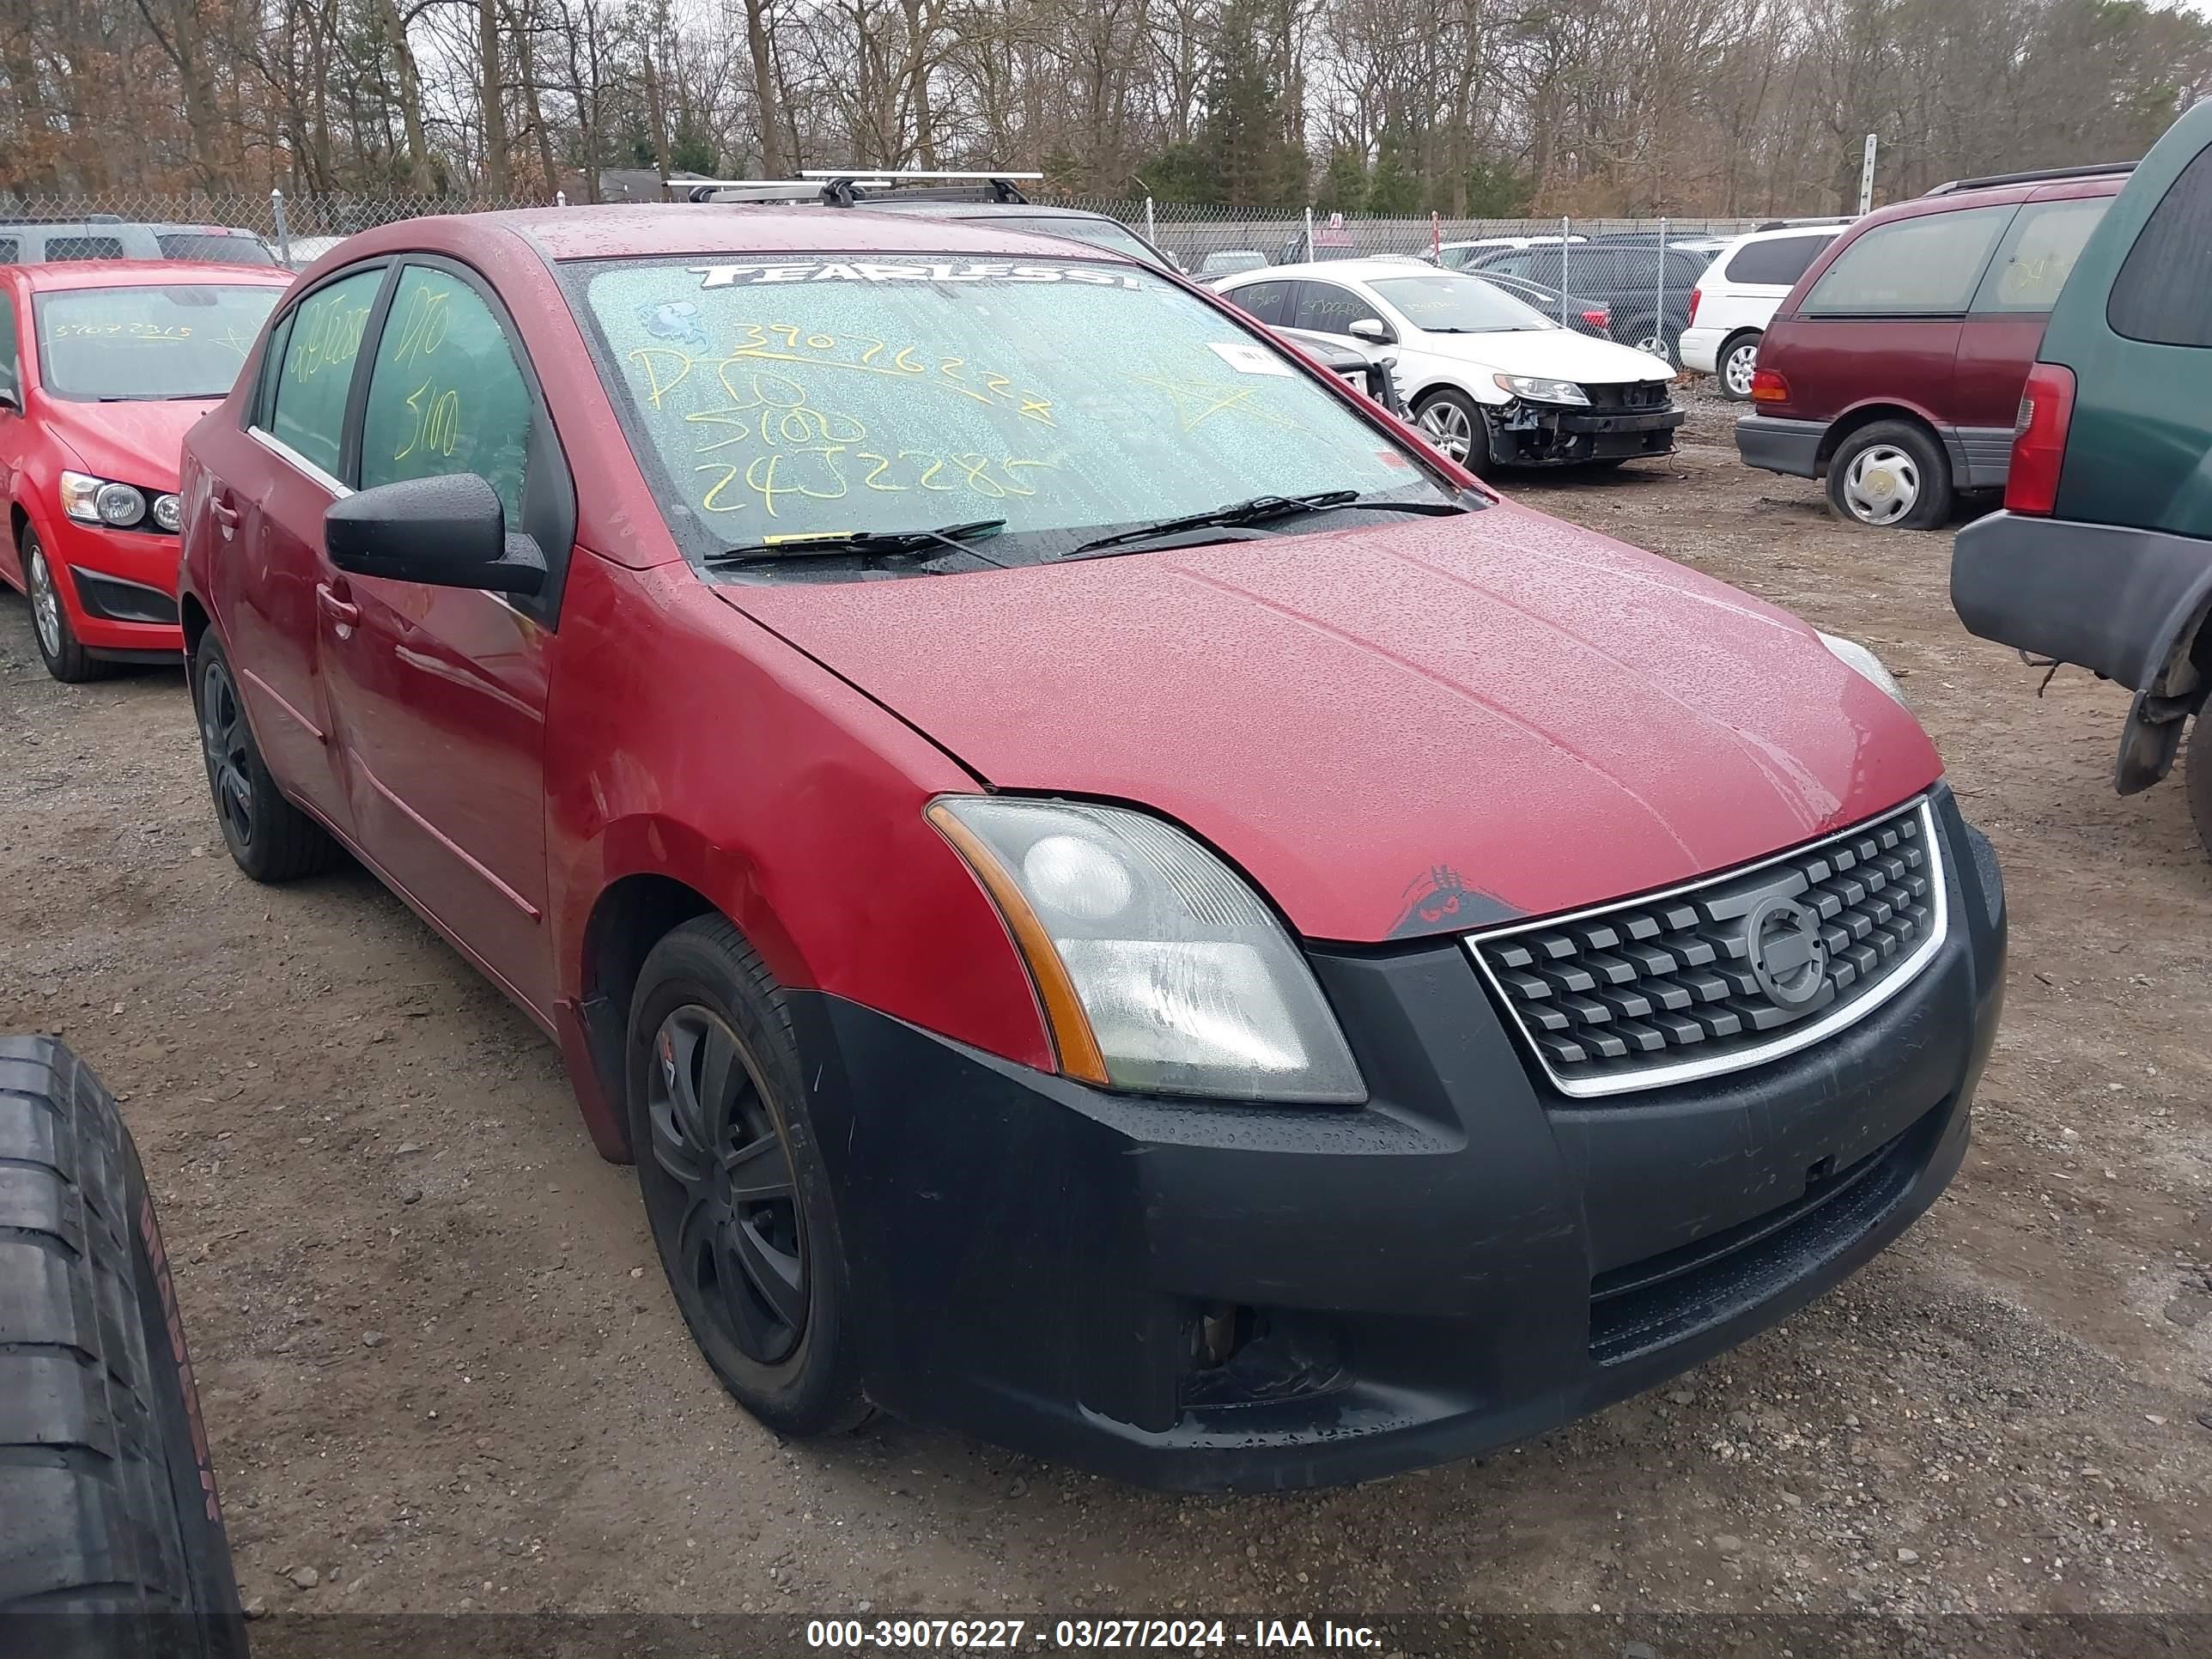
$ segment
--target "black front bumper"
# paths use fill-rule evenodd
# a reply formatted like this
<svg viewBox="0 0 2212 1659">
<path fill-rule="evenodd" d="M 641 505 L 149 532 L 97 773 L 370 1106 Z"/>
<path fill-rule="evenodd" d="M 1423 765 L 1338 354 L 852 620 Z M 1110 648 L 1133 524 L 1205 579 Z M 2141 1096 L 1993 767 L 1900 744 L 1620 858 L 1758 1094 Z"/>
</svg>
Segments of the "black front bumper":
<svg viewBox="0 0 2212 1659">
<path fill-rule="evenodd" d="M 1695 1085 L 1578 1104 L 1543 1088 L 1458 941 L 1310 953 L 1373 1097 L 1358 1111 L 1195 1104 L 1112 1095 L 1004 1062 L 821 994 L 793 998 L 814 1121 L 865 1317 L 869 1394 L 899 1414 L 1139 1482 L 1185 1489 L 1285 1488 L 1368 1479 L 1521 1439 L 1650 1386 L 1765 1328 L 1848 1275 L 1901 1232 L 1943 1189 L 1965 1152 L 1970 1097 L 1992 1042 L 2002 995 L 2005 925 L 1995 861 L 1942 793 L 1939 808 L 1954 928 L 1941 953 L 1909 988 L 1858 1024 L 1799 1055 Z"/>
<path fill-rule="evenodd" d="M 1501 464 L 1516 466 L 1569 465 L 1595 460 L 1663 456 L 1674 453 L 1675 431 L 1686 419 L 1686 412 L 1670 405 L 1648 410 L 1584 410 L 1516 400 L 1488 413 L 1492 459 Z"/>
</svg>

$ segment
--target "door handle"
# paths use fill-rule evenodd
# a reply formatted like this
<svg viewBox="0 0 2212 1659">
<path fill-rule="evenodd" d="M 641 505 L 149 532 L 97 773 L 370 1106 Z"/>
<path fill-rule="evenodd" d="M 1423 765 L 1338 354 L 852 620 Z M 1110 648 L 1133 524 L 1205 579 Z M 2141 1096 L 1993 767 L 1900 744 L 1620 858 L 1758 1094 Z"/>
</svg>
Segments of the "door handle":
<svg viewBox="0 0 2212 1659">
<path fill-rule="evenodd" d="M 359 607 L 343 599 L 327 584 L 319 584 L 315 591 L 318 605 L 323 613 L 339 627 L 351 627 L 358 624 L 362 617 Z"/>
<path fill-rule="evenodd" d="M 219 497 L 210 498 L 210 511 L 218 522 L 228 527 L 234 527 L 240 523 L 240 515 L 237 509 L 228 505 Z"/>
</svg>

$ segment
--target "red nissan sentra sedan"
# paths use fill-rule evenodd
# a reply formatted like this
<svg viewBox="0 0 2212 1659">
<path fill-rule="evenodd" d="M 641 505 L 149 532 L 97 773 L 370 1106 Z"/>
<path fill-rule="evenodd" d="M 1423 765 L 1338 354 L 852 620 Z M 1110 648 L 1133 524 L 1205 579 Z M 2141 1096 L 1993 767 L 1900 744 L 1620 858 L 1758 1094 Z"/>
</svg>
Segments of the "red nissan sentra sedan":
<svg viewBox="0 0 2212 1659">
<path fill-rule="evenodd" d="M 266 269 L 156 261 L 106 261 L 0 267 L 0 499 L 9 534 L 0 541 L 0 578 L 29 597 L 38 649 L 50 673 L 64 682 L 92 679 L 112 662 L 173 661 L 182 645 L 176 610 L 179 448 L 184 434 L 228 389 L 290 275 Z"/>
<path fill-rule="evenodd" d="M 236 391 L 187 440 L 184 622 L 213 799 L 236 861 L 261 881 L 301 874 L 350 848 L 557 1039 L 599 1150 L 631 1158 L 678 1305 L 728 1390 L 780 1432 L 851 1425 L 872 1405 L 1152 1484 L 1219 1489 L 1362 1479 L 1518 1438 L 1650 1385 L 1769 1326 L 1863 1264 L 1929 1206 L 1958 1167 L 2000 1003 L 2006 922 L 1996 860 L 1959 812 L 1936 752 L 1871 654 L 1690 570 L 1496 499 L 1344 385 L 1172 275 L 1048 238 L 902 216 L 699 206 L 562 210 L 415 221 L 354 237 L 319 261 L 274 317 Z"/>
</svg>

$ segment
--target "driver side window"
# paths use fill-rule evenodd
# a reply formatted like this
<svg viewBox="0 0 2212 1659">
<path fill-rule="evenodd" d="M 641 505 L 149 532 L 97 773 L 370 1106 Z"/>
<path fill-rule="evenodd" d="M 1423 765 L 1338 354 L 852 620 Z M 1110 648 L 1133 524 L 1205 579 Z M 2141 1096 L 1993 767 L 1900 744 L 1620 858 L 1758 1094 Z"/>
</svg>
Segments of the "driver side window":
<svg viewBox="0 0 2212 1659">
<path fill-rule="evenodd" d="M 509 530 L 520 530 L 532 416 L 532 396 L 503 325 L 472 287 L 447 270 L 410 264 L 401 275 L 372 366 L 362 434 L 360 485 L 365 489 L 404 480 L 474 471 L 489 481 L 501 502 Z"/>
<path fill-rule="evenodd" d="M 1309 281 L 1302 284 L 1293 325 L 1302 329 L 1351 339 L 1351 324 L 1357 319 L 1376 315 L 1377 307 L 1346 289 L 1330 283 Z"/>
<path fill-rule="evenodd" d="M 20 408 L 22 394 L 15 313 L 12 295 L 0 290 L 0 389 L 12 394 Z"/>
</svg>

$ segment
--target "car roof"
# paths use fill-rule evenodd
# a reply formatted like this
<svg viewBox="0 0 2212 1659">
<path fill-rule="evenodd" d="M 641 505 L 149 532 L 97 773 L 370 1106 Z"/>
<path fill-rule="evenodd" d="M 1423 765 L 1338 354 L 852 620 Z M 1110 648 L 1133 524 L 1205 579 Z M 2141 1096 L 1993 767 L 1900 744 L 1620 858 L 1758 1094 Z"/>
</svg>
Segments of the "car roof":
<svg viewBox="0 0 2212 1659">
<path fill-rule="evenodd" d="M 110 287 L 197 284 L 289 286 L 294 273 L 278 267 L 225 264 L 191 260 L 94 260 L 52 262 L 0 267 L 15 272 L 33 291 L 57 291 Z"/>
<path fill-rule="evenodd" d="M 1877 224 L 1980 207 L 2015 205 L 2033 200 L 2082 199 L 2117 195 L 2129 176 L 2122 170 L 2060 178 L 2033 178 L 1977 188 L 1951 189 L 1905 199 L 1862 216 L 1843 229 L 1856 235 Z"/>
<path fill-rule="evenodd" d="M 908 212 L 716 204 L 578 205 L 445 216 L 435 220 L 404 222 L 362 232 L 356 239 L 362 256 L 422 245 L 426 224 L 437 227 L 437 240 L 464 247 L 477 236 L 507 233 L 527 239 L 549 261 L 629 257 L 794 253 L 948 253 L 989 257 L 1068 257 L 1068 240 L 1040 232 L 994 228 L 988 217 L 972 222 Z M 1084 257 L 1095 261 L 1143 263 L 1109 249 L 1091 248 Z"/>
<path fill-rule="evenodd" d="M 1311 279 L 1335 281 L 1348 279 L 1370 282 L 1419 270 L 1430 275 L 1454 276 L 1469 274 L 1439 270 L 1420 260 L 1401 257 L 1354 258 L 1281 264 L 1234 274 L 1235 286 L 1249 286 L 1248 280 Z"/>
</svg>

